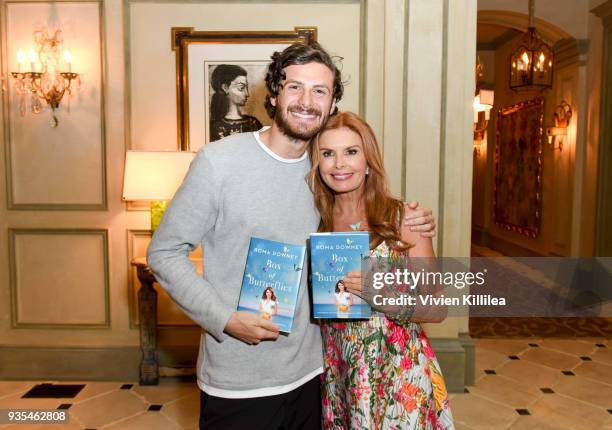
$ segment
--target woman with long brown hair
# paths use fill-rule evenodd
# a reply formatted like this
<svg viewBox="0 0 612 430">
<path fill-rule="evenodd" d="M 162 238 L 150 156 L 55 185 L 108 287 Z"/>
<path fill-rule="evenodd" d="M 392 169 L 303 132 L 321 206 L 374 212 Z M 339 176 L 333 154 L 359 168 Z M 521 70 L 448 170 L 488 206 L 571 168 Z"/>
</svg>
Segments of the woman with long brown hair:
<svg viewBox="0 0 612 430">
<path fill-rule="evenodd" d="M 443 377 L 429 341 L 418 322 L 440 322 L 444 317 L 416 312 L 413 308 L 404 307 L 399 313 L 396 309 L 382 308 L 368 320 L 321 323 L 324 347 L 323 414 L 324 429 L 339 429 L 360 428 L 367 429 L 422 429 L 426 428 L 449 429 L 454 427 Z M 398 223 L 404 216 L 405 204 L 391 195 L 379 148 L 373 131 L 361 118 L 351 112 L 342 112 L 330 118 L 324 129 L 315 139 L 310 149 L 312 165 L 308 178 L 321 217 L 320 232 L 361 230 L 370 232 L 370 256 L 400 261 L 412 257 L 434 257 L 431 238 L 423 237 Z M 343 280 L 348 291 L 368 299 L 362 290 L 360 273 L 351 273 Z"/>
</svg>

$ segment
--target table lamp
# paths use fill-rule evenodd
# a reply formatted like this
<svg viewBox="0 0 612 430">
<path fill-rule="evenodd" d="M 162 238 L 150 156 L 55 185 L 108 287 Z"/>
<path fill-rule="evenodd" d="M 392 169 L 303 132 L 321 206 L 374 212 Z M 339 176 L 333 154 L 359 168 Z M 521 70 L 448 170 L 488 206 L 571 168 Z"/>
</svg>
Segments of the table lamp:
<svg viewBox="0 0 612 430">
<path fill-rule="evenodd" d="M 151 229 L 154 233 L 161 220 L 168 203 L 172 198 L 183 180 L 195 153 L 182 151 L 126 151 L 124 178 L 122 197 L 124 201 L 150 201 L 151 211 Z"/>
</svg>

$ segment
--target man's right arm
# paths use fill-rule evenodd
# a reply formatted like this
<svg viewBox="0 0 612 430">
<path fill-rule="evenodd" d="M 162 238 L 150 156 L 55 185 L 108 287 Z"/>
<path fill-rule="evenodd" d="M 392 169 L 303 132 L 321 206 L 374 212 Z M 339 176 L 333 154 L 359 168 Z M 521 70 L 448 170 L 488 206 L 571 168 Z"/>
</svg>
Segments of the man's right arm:
<svg viewBox="0 0 612 430">
<path fill-rule="evenodd" d="M 213 227 L 219 210 L 218 187 L 215 182 L 214 165 L 201 150 L 193 161 L 185 178 L 165 212 L 164 216 L 152 239 L 147 252 L 147 261 L 157 280 L 182 310 L 192 319 L 218 340 L 223 341 L 226 336 L 223 331 L 233 311 L 230 307 L 224 305 L 218 293 L 212 285 L 197 274 L 195 267 L 188 257 L 189 253 L 197 248 L 205 234 Z"/>
<path fill-rule="evenodd" d="M 234 308 L 224 304 L 217 289 L 197 273 L 188 256 L 201 242 L 205 234 L 214 227 L 219 209 L 219 185 L 216 181 L 214 164 L 208 159 L 205 151 L 200 151 L 192 163 L 185 178 L 168 207 L 161 222 L 152 239 L 147 252 L 147 261 L 157 280 L 179 307 L 193 320 L 219 341 L 223 341 L 227 336 L 224 331 L 248 343 L 256 343 L 263 339 L 275 339 L 278 335 L 278 328 L 273 324 L 247 312 L 236 312 Z"/>
</svg>

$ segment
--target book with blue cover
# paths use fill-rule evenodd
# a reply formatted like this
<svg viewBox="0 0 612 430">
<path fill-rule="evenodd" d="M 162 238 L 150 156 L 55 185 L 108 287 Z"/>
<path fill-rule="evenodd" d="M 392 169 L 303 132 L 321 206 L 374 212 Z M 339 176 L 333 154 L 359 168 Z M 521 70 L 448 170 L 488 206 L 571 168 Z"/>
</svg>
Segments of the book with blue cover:
<svg viewBox="0 0 612 430">
<path fill-rule="evenodd" d="M 357 296 L 347 292 L 341 281 L 348 272 L 361 271 L 362 259 L 369 257 L 369 232 L 335 232 L 333 233 L 314 233 L 310 235 L 311 280 L 314 318 L 329 318 L 356 319 L 369 318 L 371 314 L 371 308 L 368 303 Z"/>
<path fill-rule="evenodd" d="M 287 333 L 291 332 L 303 269 L 306 247 L 302 245 L 297 245 L 252 237 L 250 242 L 238 306 L 238 311 L 246 311 L 254 313 L 278 325 L 280 331 Z"/>
</svg>

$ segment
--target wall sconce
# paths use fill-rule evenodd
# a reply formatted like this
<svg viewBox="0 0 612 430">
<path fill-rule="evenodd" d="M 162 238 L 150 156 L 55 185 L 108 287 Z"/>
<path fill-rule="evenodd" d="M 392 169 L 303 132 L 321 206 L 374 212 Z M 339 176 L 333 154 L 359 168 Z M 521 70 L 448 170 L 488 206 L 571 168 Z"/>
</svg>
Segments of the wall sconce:
<svg viewBox="0 0 612 430">
<path fill-rule="evenodd" d="M 63 49 L 63 38 L 61 30 L 56 30 L 53 37 L 49 37 L 46 30 L 36 30 L 34 34 L 35 48 L 30 49 L 28 55 L 30 66 L 30 71 L 22 70 L 27 55 L 20 48 L 17 53 L 18 68 L 16 72 L 10 72 L 15 81 L 14 86 L 17 94 L 20 95 L 19 109 L 21 116 L 25 116 L 26 110 L 26 96 L 30 94 L 30 109 L 32 113 L 37 114 L 41 112 L 43 108 L 41 101 L 45 101 L 52 111 L 52 117 L 50 125 L 55 128 L 59 123 L 55 113 L 66 92 L 70 96 L 72 91 L 71 87 L 72 81 L 76 81 L 78 91 L 80 87 L 80 74 L 72 72 L 72 54 L 68 51 Z M 63 53 L 63 66 L 61 57 Z"/>
<path fill-rule="evenodd" d="M 171 200 L 183 179 L 195 154 L 194 152 L 179 151 L 126 151 L 124 179 L 122 196 L 124 201 L 150 201 L 151 211 L 151 229 L 153 233 L 160 222 L 169 200 Z"/>
<path fill-rule="evenodd" d="M 564 136 L 567 136 L 567 131 L 572 115 L 572 110 L 570 105 L 564 100 L 555 108 L 553 116 L 555 126 L 547 128 L 548 143 L 552 146 L 553 150 L 558 149 L 562 152 Z"/>
<path fill-rule="evenodd" d="M 473 105 L 474 109 L 474 123 L 473 130 L 474 152 L 478 155 L 480 152 L 480 145 L 485 136 L 490 116 L 490 112 L 493 107 L 494 99 L 494 91 L 481 89 L 475 97 Z"/>
</svg>

